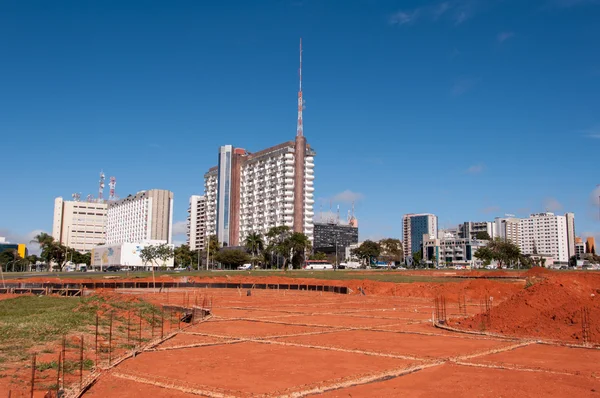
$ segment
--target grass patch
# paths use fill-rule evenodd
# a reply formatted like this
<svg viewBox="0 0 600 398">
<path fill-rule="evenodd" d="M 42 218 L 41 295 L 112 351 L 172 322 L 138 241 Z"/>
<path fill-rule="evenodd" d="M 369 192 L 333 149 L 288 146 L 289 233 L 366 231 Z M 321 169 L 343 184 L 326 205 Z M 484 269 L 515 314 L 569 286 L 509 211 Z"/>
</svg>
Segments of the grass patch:
<svg viewBox="0 0 600 398">
<path fill-rule="evenodd" d="M 132 314 L 138 315 L 141 311 L 144 318 L 152 318 L 152 313 L 159 314 L 160 310 L 151 304 L 143 301 L 135 301 L 107 300 L 102 296 L 95 295 L 85 298 L 42 296 L 23 296 L 0 301 L 0 362 L 16 361 L 23 361 L 29 358 L 28 350 L 33 347 L 39 347 L 53 341 L 59 341 L 63 335 L 86 331 L 95 324 L 97 310 L 101 308 L 106 311 L 112 308 L 118 311 L 124 311 L 131 310 Z M 67 346 L 71 348 L 79 348 L 78 344 L 67 339 Z M 49 364 L 39 364 L 39 366 L 53 366 Z M 101 323 L 105 323 L 109 320 L 103 319 Z M 46 347 L 42 352 L 49 352 Z"/>
</svg>

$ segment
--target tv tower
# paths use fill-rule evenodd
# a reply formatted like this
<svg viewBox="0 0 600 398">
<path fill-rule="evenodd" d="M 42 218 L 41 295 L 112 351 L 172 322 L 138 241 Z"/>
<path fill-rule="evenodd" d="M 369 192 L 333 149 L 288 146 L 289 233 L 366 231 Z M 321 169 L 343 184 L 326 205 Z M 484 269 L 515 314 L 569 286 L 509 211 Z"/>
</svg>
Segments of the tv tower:
<svg viewBox="0 0 600 398">
<path fill-rule="evenodd" d="M 302 40 L 300 37 L 299 62 L 299 80 L 298 105 L 297 134 L 295 140 L 295 166 L 294 189 L 294 232 L 304 233 L 304 207 L 305 195 L 304 191 L 305 179 L 306 140 L 303 133 L 303 118 L 302 118 L 304 103 L 302 92 Z"/>
<path fill-rule="evenodd" d="M 98 202 L 103 202 L 103 192 L 105 185 L 105 176 L 102 170 L 100 173 L 99 187 L 98 196 Z"/>
<path fill-rule="evenodd" d="M 112 201 L 117 200 L 115 193 L 116 181 L 116 177 L 112 176 L 109 181 L 109 201 Z"/>
</svg>

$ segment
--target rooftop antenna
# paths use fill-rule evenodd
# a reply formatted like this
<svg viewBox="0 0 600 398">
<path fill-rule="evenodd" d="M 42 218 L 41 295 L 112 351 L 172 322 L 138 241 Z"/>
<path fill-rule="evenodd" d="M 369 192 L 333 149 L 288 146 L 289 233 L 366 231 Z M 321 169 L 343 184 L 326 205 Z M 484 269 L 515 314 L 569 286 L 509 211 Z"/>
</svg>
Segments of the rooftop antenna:
<svg viewBox="0 0 600 398">
<path fill-rule="evenodd" d="M 111 178 L 110 176 L 109 187 L 109 200 L 112 201 L 116 200 L 115 192 L 116 182 L 116 177 L 112 176 Z"/>
<path fill-rule="evenodd" d="M 298 104 L 298 110 L 297 131 L 297 136 L 303 136 L 303 126 L 302 113 L 304 106 L 304 102 L 302 94 L 302 40 L 300 37 L 300 48 L 299 52 L 300 56 L 299 71 L 299 81 Z"/>
<path fill-rule="evenodd" d="M 105 176 L 102 170 L 100 173 L 99 187 L 98 196 L 98 202 L 102 202 L 103 200 L 103 192 L 105 185 Z"/>
<path fill-rule="evenodd" d="M 340 207 L 338 203 L 337 208 L 337 217 L 336 224 L 338 224 L 339 226 L 340 220 Z"/>
<path fill-rule="evenodd" d="M 78 202 L 80 201 L 81 195 L 80 193 L 73 193 L 72 196 L 73 201 Z"/>
</svg>

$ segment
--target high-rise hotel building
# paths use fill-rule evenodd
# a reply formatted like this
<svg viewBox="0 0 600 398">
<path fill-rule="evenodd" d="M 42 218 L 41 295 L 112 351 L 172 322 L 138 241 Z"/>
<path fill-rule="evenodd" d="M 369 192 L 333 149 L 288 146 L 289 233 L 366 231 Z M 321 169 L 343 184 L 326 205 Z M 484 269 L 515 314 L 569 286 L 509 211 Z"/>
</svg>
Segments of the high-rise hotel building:
<svg viewBox="0 0 600 398">
<path fill-rule="evenodd" d="M 106 235 L 106 244 L 110 245 L 122 243 L 137 243 L 151 240 L 162 241 L 172 244 L 173 193 L 167 190 L 153 189 L 139 192 L 135 195 L 130 195 L 126 198 L 108 203 Z"/>
<path fill-rule="evenodd" d="M 230 146 L 221 146 L 219 153 L 219 165 L 210 169 L 205 175 L 206 219 L 206 235 L 217 235 L 218 240 L 222 245 L 233 246 L 242 245 L 247 235 L 253 232 L 264 234 L 271 228 L 277 226 L 288 226 L 296 232 L 302 232 L 313 240 L 314 170 L 314 160 L 315 152 L 306 143 L 301 164 L 302 177 L 300 180 L 296 162 L 297 155 L 296 148 L 297 142 L 290 141 L 255 153 L 249 153 L 243 149 Z M 301 201 L 295 201 L 299 196 Z"/>
<path fill-rule="evenodd" d="M 254 153 L 228 145 L 219 148 L 218 165 L 210 169 L 205 175 L 206 219 L 206 235 L 216 235 L 221 245 L 232 246 L 242 245 L 248 234 L 254 232 L 264 234 L 271 228 L 277 226 L 289 226 L 295 232 L 304 233 L 313 241 L 314 169 L 314 151 L 308 144 L 303 134 L 302 57 L 302 45 L 300 41 L 300 88 L 298 94 L 298 109 L 297 132 L 295 140 L 286 142 Z"/>
</svg>

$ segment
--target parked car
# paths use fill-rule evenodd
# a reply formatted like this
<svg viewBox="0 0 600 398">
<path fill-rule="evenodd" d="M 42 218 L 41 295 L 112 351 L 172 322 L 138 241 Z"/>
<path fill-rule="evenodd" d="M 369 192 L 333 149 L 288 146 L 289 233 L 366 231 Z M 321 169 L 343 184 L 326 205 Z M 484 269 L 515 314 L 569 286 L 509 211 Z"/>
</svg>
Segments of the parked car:
<svg viewBox="0 0 600 398">
<path fill-rule="evenodd" d="M 358 269 L 362 266 L 361 265 L 359 262 L 355 262 L 349 261 L 351 262 L 343 262 L 339 264 L 339 268 L 342 269 Z"/>
<path fill-rule="evenodd" d="M 252 269 L 252 264 L 244 264 L 239 266 L 236 268 L 239 270 L 248 270 Z"/>
<path fill-rule="evenodd" d="M 120 267 L 116 266 L 109 266 L 103 269 L 104 272 L 115 272 L 119 271 Z"/>
</svg>

